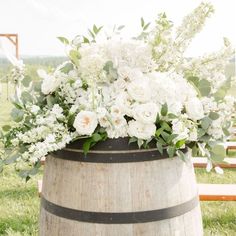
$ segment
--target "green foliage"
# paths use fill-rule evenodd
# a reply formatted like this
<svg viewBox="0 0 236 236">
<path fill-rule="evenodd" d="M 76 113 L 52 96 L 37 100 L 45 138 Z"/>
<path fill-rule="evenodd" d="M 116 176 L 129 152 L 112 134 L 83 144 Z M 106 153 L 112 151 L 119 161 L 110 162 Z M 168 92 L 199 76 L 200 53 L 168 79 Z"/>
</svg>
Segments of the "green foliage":
<svg viewBox="0 0 236 236">
<path fill-rule="evenodd" d="M 13 120 L 13 121 L 18 122 L 22 121 L 24 116 L 24 111 L 20 110 L 16 108 L 13 108 L 11 112 L 11 116 Z"/>
<path fill-rule="evenodd" d="M 113 81 L 117 79 L 118 77 L 118 73 L 116 67 L 115 69 L 112 61 L 107 61 L 104 67 L 103 68 L 103 69 L 106 73 L 109 80 Z"/>
<path fill-rule="evenodd" d="M 102 128 L 98 128 L 96 132 L 94 132 L 92 136 L 86 139 L 83 145 L 83 149 L 85 157 L 86 157 L 87 154 L 91 148 L 99 142 L 101 141 L 105 141 L 107 138 L 107 134 Z"/>
<path fill-rule="evenodd" d="M 32 82 L 32 78 L 29 76 L 25 76 L 23 80 L 22 81 L 22 85 L 25 87 L 29 87 L 30 83 Z"/>
<path fill-rule="evenodd" d="M 70 44 L 68 43 L 70 43 L 68 39 L 64 37 L 57 37 L 63 44 L 68 45 Z"/>
<path fill-rule="evenodd" d="M 161 115 L 164 116 L 166 116 L 168 112 L 168 107 L 166 102 L 163 106 L 162 104 L 161 113 Z"/>
<path fill-rule="evenodd" d="M 200 96 L 208 96 L 211 92 L 211 86 L 210 82 L 205 79 L 201 79 L 201 81 L 198 77 L 194 76 L 187 76 L 187 80 L 191 83 L 196 90 Z"/>
</svg>

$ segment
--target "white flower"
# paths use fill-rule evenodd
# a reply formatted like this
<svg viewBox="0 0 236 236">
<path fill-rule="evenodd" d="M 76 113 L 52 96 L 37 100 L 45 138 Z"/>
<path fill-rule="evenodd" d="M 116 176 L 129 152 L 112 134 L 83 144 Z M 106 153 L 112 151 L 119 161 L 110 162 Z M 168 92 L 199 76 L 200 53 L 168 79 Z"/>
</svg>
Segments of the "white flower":
<svg viewBox="0 0 236 236">
<path fill-rule="evenodd" d="M 207 160 L 207 162 L 206 171 L 209 172 L 212 170 L 213 166 L 211 161 L 209 160 Z"/>
<path fill-rule="evenodd" d="M 55 115 L 55 117 L 59 119 L 64 117 L 63 113 L 63 109 L 57 104 L 55 104 L 52 109 L 51 114 Z"/>
<path fill-rule="evenodd" d="M 135 137 L 139 139 L 142 139 L 147 140 L 151 138 L 151 137 L 155 135 L 156 127 L 154 124 L 145 124 L 138 121 L 133 120 L 128 123 L 128 133 L 130 137 Z"/>
<path fill-rule="evenodd" d="M 203 107 L 201 102 L 198 98 L 194 97 L 196 98 L 192 98 L 188 100 L 185 104 L 186 111 L 188 116 L 189 116 L 189 118 L 195 121 L 198 120 L 202 119 L 204 116 L 204 114 Z"/>
<path fill-rule="evenodd" d="M 80 111 L 75 118 L 74 124 L 73 125 L 80 136 L 81 135 L 91 135 L 94 131 L 96 128 L 98 123 L 96 113 L 89 111 Z"/>
<path fill-rule="evenodd" d="M 127 128 L 128 128 L 126 119 L 124 117 L 120 116 L 114 116 L 116 117 L 112 117 L 111 121 L 112 125 L 109 125 L 109 126 L 106 130 L 107 133 L 109 138 L 116 138 L 123 137 L 127 136 Z"/>
<path fill-rule="evenodd" d="M 215 169 L 216 173 L 221 174 L 225 173 L 224 172 L 222 168 L 218 166 L 217 166 L 213 169 Z"/>
<path fill-rule="evenodd" d="M 36 105 L 32 105 L 30 110 L 33 114 L 37 114 L 40 109 L 40 107 Z"/>
<path fill-rule="evenodd" d="M 43 80 L 41 87 L 42 93 L 44 93 L 46 95 L 51 93 L 55 91 L 58 87 L 61 82 L 62 81 L 58 79 L 52 75 L 47 74 L 44 70 L 40 69 L 38 70 L 37 71 L 38 74 Z"/>
<path fill-rule="evenodd" d="M 149 103 L 137 105 L 134 108 L 133 112 L 133 116 L 136 120 L 146 124 L 153 123 L 156 121 L 157 114 L 159 111 L 159 107 L 154 103 L 151 102 Z"/>
<path fill-rule="evenodd" d="M 140 79 L 132 81 L 127 87 L 129 95 L 131 96 L 131 98 L 139 102 L 146 102 L 150 100 L 151 98 L 151 89 L 150 87 L 148 78 L 143 78 L 145 79 Z"/>
</svg>

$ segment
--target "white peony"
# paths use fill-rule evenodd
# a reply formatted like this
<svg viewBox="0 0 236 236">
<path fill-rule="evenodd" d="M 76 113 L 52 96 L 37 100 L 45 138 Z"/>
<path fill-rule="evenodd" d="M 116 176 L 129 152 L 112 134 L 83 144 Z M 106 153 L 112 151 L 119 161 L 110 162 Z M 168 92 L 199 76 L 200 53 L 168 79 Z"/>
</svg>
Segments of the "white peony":
<svg viewBox="0 0 236 236">
<path fill-rule="evenodd" d="M 133 116 L 136 120 L 146 124 L 153 123 L 155 123 L 157 115 L 160 109 L 159 108 L 155 103 L 150 102 L 150 103 L 143 104 L 137 105 L 134 108 L 133 112 Z"/>
<path fill-rule="evenodd" d="M 150 87 L 148 78 L 143 78 L 145 79 L 140 79 L 132 81 L 127 87 L 128 92 L 132 99 L 133 99 L 139 102 L 145 102 L 150 101 L 151 97 L 151 89 Z"/>
<path fill-rule="evenodd" d="M 130 137 L 135 137 L 139 139 L 147 140 L 151 138 L 151 137 L 155 135 L 156 127 L 154 124 L 145 124 L 141 122 L 133 120 L 128 123 L 128 133 Z"/>
<path fill-rule="evenodd" d="M 196 97 L 189 99 L 185 104 L 186 112 L 190 119 L 194 120 L 194 121 L 202 119 L 204 117 L 204 113 L 203 106 L 200 100 Z"/>
<path fill-rule="evenodd" d="M 97 117 L 96 113 L 89 111 L 80 111 L 75 118 L 74 124 L 73 125 L 75 128 L 79 135 L 91 135 L 94 131 L 96 128 L 98 123 L 97 118 Z"/>
</svg>

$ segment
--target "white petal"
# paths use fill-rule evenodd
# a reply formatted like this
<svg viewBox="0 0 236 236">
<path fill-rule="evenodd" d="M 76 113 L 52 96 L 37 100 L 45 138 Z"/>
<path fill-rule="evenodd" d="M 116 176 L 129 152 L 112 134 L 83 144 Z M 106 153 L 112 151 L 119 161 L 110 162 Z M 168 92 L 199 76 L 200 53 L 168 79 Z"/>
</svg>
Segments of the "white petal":
<svg viewBox="0 0 236 236">
<path fill-rule="evenodd" d="M 216 173 L 221 174 L 225 173 L 224 172 L 222 168 L 218 166 L 217 166 L 213 169 L 215 169 Z"/>
</svg>

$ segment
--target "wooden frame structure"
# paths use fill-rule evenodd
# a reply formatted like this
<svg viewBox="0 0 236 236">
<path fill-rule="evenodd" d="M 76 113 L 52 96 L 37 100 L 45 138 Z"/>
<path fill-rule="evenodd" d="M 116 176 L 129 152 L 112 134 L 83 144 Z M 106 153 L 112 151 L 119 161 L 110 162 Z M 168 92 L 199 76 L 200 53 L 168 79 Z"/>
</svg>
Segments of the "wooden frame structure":
<svg viewBox="0 0 236 236">
<path fill-rule="evenodd" d="M 15 55 L 18 60 L 19 58 L 19 47 L 18 38 L 18 34 L 0 34 L 0 37 L 4 37 L 8 38 L 8 39 L 15 47 Z"/>
</svg>

